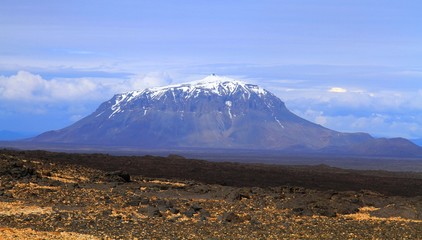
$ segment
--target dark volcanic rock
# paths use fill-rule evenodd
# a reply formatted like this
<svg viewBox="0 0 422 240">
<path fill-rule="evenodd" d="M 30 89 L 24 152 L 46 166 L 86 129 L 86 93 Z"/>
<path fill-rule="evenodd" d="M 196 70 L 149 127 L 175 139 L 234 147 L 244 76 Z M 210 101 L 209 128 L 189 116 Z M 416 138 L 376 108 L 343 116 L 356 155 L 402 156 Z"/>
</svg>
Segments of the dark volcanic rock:
<svg viewBox="0 0 422 240">
<path fill-rule="evenodd" d="M 239 223 L 243 221 L 238 215 L 233 212 L 228 212 L 224 213 L 222 217 L 222 221 L 226 222 L 235 223 Z"/>
<path fill-rule="evenodd" d="M 306 193 L 307 192 L 301 190 L 295 193 L 292 198 L 287 199 L 279 204 L 279 207 L 282 208 L 292 209 L 293 213 L 299 215 L 305 215 L 309 216 L 316 215 L 320 215 L 330 217 L 334 217 L 338 214 L 350 214 L 358 212 L 360 207 L 364 206 L 357 196 L 351 195 L 347 192 L 343 193 L 335 193 L 334 195 L 329 193 L 314 192 L 314 191 Z M 289 192 L 295 192 L 294 190 Z"/>
<path fill-rule="evenodd" d="M 164 212 L 174 207 L 174 205 L 172 201 L 164 200 L 160 200 L 155 203 L 155 204 L 160 211 L 163 212 Z"/>
<path fill-rule="evenodd" d="M 203 208 L 198 204 L 194 204 L 190 207 L 196 212 L 197 212 L 201 210 Z"/>
<path fill-rule="evenodd" d="M 160 211 L 157 207 L 152 206 L 148 206 L 146 209 L 145 214 L 146 212 L 147 216 L 152 217 L 162 217 L 162 215 Z"/>
<path fill-rule="evenodd" d="M 399 217 L 406 219 L 422 220 L 422 214 L 421 209 L 417 209 L 413 206 L 409 206 L 397 204 L 392 204 L 378 210 L 371 212 L 371 216 L 382 217 L 382 218 Z"/>
<path fill-rule="evenodd" d="M 234 201 L 238 201 L 244 199 L 249 199 L 250 197 L 251 191 L 250 189 L 242 188 L 242 189 L 231 191 L 226 198 L 227 200 Z"/>
<path fill-rule="evenodd" d="M 176 214 L 180 212 L 179 210 L 173 207 L 172 207 L 168 209 L 172 214 Z"/>
<path fill-rule="evenodd" d="M 32 157 L 22 158 L 31 160 L 10 160 L 0 151 L 0 169 L 14 169 L 14 178 L 10 173 L 0 175 L 0 239 L 205 239 L 322 239 L 342 238 L 365 239 L 419 239 L 422 234 L 421 222 L 414 219 L 421 219 L 422 207 L 422 196 L 388 196 L 369 191 L 353 191 L 319 190 L 291 186 L 295 185 L 272 187 L 243 187 L 208 185 L 206 192 L 194 190 L 203 184 L 197 182 L 164 178 L 153 178 L 132 174 L 130 183 L 121 184 L 102 171 L 71 164 L 54 163 L 42 158 L 36 160 Z M 399 178 L 401 182 L 400 188 L 404 188 L 412 178 Z M 34 169 L 41 177 L 33 177 L 29 171 L 20 171 L 25 168 Z M 358 207 L 365 216 L 352 214 Z M 183 188 L 161 188 L 160 185 L 173 186 L 183 186 Z M 376 208 L 368 207 L 367 203 L 373 204 Z M 381 219 L 368 217 L 368 213 Z M 341 182 L 341 177 L 337 177 L 336 183 Z M 51 176 L 43 175 L 50 170 Z M 112 168 L 106 163 L 108 172 Z M 73 155 L 59 155 L 71 158 Z M 415 186 L 420 187 L 419 183 L 414 181 Z M 295 176 L 303 180 L 303 175 Z M 234 193 L 231 199 L 226 196 Z M 405 219 L 390 218 L 388 217 L 401 217 Z M 125 165 L 116 163 L 120 167 Z M 79 157 L 74 157 L 83 162 Z M 191 166 L 192 162 L 185 166 Z"/>
<path fill-rule="evenodd" d="M 139 206 L 141 202 L 141 199 L 137 198 L 133 198 L 135 199 L 132 199 L 127 202 L 127 206 Z"/>
<path fill-rule="evenodd" d="M 117 171 L 109 172 L 105 175 L 109 177 L 109 181 L 126 182 L 130 182 L 130 176 L 127 172 L 118 170 L 120 171 Z"/>
<path fill-rule="evenodd" d="M 198 213 L 192 208 L 189 208 L 187 211 L 183 212 L 184 215 L 190 218 L 194 216 L 194 214 Z"/>
<path fill-rule="evenodd" d="M 0 175 L 9 175 L 14 178 L 23 178 L 27 177 L 36 176 L 37 174 L 35 169 L 31 167 L 27 166 L 25 166 L 23 162 L 18 161 L 14 161 L 12 162 L 8 162 L 3 165 L 0 166 Z"/>
</svg>

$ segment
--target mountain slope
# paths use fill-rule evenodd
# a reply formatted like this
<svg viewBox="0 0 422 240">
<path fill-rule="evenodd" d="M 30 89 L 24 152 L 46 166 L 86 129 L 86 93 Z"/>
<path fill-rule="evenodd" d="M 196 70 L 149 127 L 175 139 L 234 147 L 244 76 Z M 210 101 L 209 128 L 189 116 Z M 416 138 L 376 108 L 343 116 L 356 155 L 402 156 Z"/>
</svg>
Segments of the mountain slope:
<svg viewBox="0 0 422 240">
<path fill-rule="evenodd" d="M 419 146 L 422 146 L 422 138 L 417 138 L 419 139 L 411 139 L 412 142 Z"/>
<path fill-rule="evenodd" d="M 200 81 L 118 94 L 108 101 L 102 104 L 94 113 L 66 128 L 56 131 L 46 132 L 32 140 L 38 142 L 49 142 L 141 147 L 148 148 L 178 148 L 182 147 L 213 148 L 294 149 L 302 151 L 313 151 L 323 149 L 340 149 L 375 140 L 369 135 L 364 133 L 342 133 L 331 130 L 303 119 L 290 112 L 278 97 L 256 85 L 250 84 L 224 77 L 210 76 Z"/>
</svg>

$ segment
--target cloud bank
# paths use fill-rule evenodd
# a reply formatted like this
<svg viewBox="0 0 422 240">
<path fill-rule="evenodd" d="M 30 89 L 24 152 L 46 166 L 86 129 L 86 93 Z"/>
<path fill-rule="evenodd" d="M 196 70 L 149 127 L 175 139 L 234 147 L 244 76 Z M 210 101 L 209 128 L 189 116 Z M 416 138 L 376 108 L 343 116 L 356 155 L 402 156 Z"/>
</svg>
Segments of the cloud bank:
<svg viewBox="0 0 422 240">
<path fill-rule="evenodd" d="M 304 118 L 335 130 L 347 132 L 367 132 L 380 137 L 395 137 L 418 138 L 422 135 L 422 89 L 392 88 L 367 89 L 364 85 L 355 84 L 354 86 L 346 85 L 339 80 L 330 85 L 311 82 L 305 78 L 295 79 L 279 79 L 272 77 L 264 79 L 256 79 L 239 75 L 234 77 L 244 81 L 259 84 L 275 94 L 283 100 L 291 111 Z M 92 112 L 103 102 L 111 98 L 114 94 L 134 90 L 199 79 L 207 74 L 192 79 L 192 73 L 180 73 L 176 82 L 170 74 L 163 72 L 152 72 L 145 74 L 134 74 L 123 77 L 112 75 L 82 77 L 83 73 L 73 77 L 60 77 L 56 74 L 51 78 L 25 71 L 20 71 L 8 76 L 0 76 L 0 124 L 11 130 L 19 130 L 28 126 L 26 118 L 34 119 L 32 125 L 41 131 L 62 128 L 86 116 Z M 209 72 L 210 68 L 205 70 L 201 72 Z M 28 130 L 33 131 L 29 126 Z"/>
<path fill-rule="evenodd" d="M 48 79 L 40 75 L 25 71 L 18 71 L 17 73 L 9 76 L 0 76 L 0 123 L 1 129 L 5 129 L 20 132 L 41 132 L 55 129 L 59 129 L 79 120 L 93 112 L 101 103 L 109 99 L 115 94 L 128 91 L 169 84 L 172 80 L 168 74 L 161 72 L 152 72 L 147 74 L 131 75 L 127 78 L 109 77 L 83 77 L 65 78 L 55 77 Z"/>
<path fill-rule="evenodd" d="M 285 101 L 289 109 L 298 115 L 309 120 L 335 130 L 349 132 L 367 132 L 378 137 L 394 137 L 419 138 L 422 134 L 422 90 L 407 91 L 403 90 L 381 90 L 377 91 L 359 90 L 349 90 L 345 88 L 329 88 L 327 89 L 285 89 L 279 90 L 275 93 Z"/>
<path fill-rule="evenodd" d="M 138 89 L 141 89 L 168 84 L 172 81 L 169 75 L 164 73 L 151 73 L 143 75 L 134 75 L 127 79 L 99 78 L 56 78 L 49 80 L 43 78 L 42 76 L 25 71 L 20 71 L 16 74 L 11 76 L 0 76 L 0 99 L 4 101 L 22 102 L 51 103 L 87 101 L 90 100 L 103 100 L 109 98 L 117 93 Z"/>
</svg>

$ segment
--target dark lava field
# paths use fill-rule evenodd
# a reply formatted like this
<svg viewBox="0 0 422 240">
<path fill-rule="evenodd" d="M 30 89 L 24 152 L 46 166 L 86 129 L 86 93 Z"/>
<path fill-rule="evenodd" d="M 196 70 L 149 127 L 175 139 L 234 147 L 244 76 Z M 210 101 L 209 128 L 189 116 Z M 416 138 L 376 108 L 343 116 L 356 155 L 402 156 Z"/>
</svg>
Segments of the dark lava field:
<svg viewBox="0 0 422 240">
<path fill-rule="evenodd" d="M 26 151 L 0 150 L 0 239 L 422 239 L 422 173 L 412 172 L 362 171 L 333 168 L 325 165 L 307 166 L 291 166 L 216 162 L 188 159 L 175 155 L 164 157 L 145 156 L 119 157 L 102 154 L 71 154 L 40 151 Z"/>
</svg>

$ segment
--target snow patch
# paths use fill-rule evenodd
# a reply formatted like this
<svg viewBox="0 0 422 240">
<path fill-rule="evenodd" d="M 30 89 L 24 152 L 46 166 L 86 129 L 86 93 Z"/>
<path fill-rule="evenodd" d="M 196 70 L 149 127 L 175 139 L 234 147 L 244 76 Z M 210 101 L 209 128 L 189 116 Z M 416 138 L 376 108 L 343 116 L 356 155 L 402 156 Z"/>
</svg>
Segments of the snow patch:
<svg viewBox="0 0 422 240">
<path fill-rule="evenodd" d="M 126 105 L 129 102 L 142 98 L 155 101 L 162 100 L 172 96 L 172 100 L 175 101 L 180 97 L 187 99 L 197 98 L 201 95 L 209 96 L 213 95 L 224 96 L 230 96 L 238 94 L 246 100 L 255 94 L 262 97 L 270 93 L 256 85 L 244 83 L 244 82 L 227 77 L 212 75 L 201 80 L 185 83 L 166 86 L 162 87 L 148 88 L 142 91 L 134 91 L 121 94 L 116 96 L 115 102 L 111 107 L 112 112 L 109 117 L 110 119 L 116 114 L 122 111 L 122 107 Z M 224 102 L 229 109 L 229 116 L 232 117 L 231 111 L 232 103 L 231 101 Z M 144 115 L 147 114 L 145 110 Z"/>
<path fill-rule="evenodd" d="M 230 101 L 226 101 L 225 103 L 228 109 L 228 113 L 231 120 L 233 117 L 233 116 L 231 112 L 232 102 Z"/>
<path fill-rule="evenodd" d="M 110 114 L 109 119 L 115 115 L 117 113 L 121 112 L 121 103 L 126 101 L 124 100 L 130 95 L 132 95 L 129 93 L 127 94 L 121 94 L 120 96 L 116 97 L 115 104 L 111 106 L 111 110 L 113 111 L 111 115 Z"/>
<path fill-rule="evenodd" d="M 280 127 L 284 129 L 285 128 L 284 125 L 282 125 L 280 121 L 275 117 L 276 122 L 277 121 L 280 126 Z"/>
<path fill-rule="evenodd" d="M 126 93 L 121 95 L 131 96 L 125 100 L 127 101 L 131 101 L 138 98 L 139 96 L 144 94 L 150 96 L 151 99 L 158 100 L 169 91 L 172 93 L 173 99 L 176 99 L 175 93 L 181 92 L 185 99 L 193 97 L 198 97 L 202 93 L 209 95 L 210 94 L 215 94 L 220 96 L 227 95 L 232 95 L 239 90 L 243 91 L 242 96 L 249 99 L 252 93 L 262 96 L 268 94 L 268 92 L 256 85 L 244 83 L 244 82 L 227 77 L 221 76 L 211 75 L 201 80 L 185 83 L 172 85 L 161 87 L 149 88 L 142 91 L 135 91 Z"/>
<path fill-rule="evenodd" d="M 97 117 L 101 116 L 104 112 L 104 111 L 100 113 L 95 116 Z"/>
</svg>

